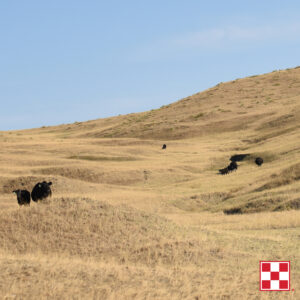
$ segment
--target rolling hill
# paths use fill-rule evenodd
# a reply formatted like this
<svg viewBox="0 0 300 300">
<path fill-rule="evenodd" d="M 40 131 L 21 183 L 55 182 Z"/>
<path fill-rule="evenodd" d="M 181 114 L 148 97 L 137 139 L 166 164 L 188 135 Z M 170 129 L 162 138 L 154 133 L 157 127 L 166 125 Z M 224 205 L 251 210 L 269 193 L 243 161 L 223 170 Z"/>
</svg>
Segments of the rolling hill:
<svg viewBox="0 0 300 300">
<path fill-rule="evenodd" d="M 151 111 L 71 124 L 16 131 L 0 132 L 0 271 L 0 297 L 6 299 L 39 299 L 43 298 L 146 299 L 257 299 L 261 296 L 258 285 L 258 260 L 291 260 L 294 292 L 280 296 L 286 299 L 299 297 L 300 267 L 299 259 L 300 231 L 300 67 L 221 83 L 212 88 Z M 35 182 L 51 179 L 53 183 L 53 197 L 43 203 L 34 203 L 29 207 L 19 207 L 12 190 L 20 188 L 31 190 Z M 222 176 L 217 171 L 227 165 L 233 154 L 251 154 L 239 164 L 238 171 Z M 255 166 L 254 159 L 259 156 L 265 160 L 261 167 Z M 264 294 L 264 298 L 278 299 L 276 294 Z M 167 144 L 167 150 L 160 149 L 163 143 Z"/>
<path fill-rule="evenodd" d="M 299 115 L 300 66 L 298 68 L 272 72 L 267 74 L 240 79 L 225 83 L 220 83 L 214 87 L 160 108 L 145 112 L 86 122 L 48 128 L 37 132 L 59 132 L 66 136 L 73 137 L 82 137 L 97 138 L 108 137 L 112 138 L 121 137 L 149 139 L 165 139 L 169 140 L 198 137 L 225 132 L 234 132 L 242 130 L 249 130 L 263 138 L 273 134 L 279 134 L 283 132 L 297 130 Z"/>
</svg>

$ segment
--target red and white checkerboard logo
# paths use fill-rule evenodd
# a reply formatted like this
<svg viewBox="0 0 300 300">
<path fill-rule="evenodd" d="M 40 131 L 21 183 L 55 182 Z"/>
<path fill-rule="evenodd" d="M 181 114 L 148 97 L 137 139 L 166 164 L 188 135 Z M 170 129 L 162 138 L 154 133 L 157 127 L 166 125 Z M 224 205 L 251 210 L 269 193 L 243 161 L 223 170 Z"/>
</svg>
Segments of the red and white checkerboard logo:
<svg viewBox="0 0 300 300">
<path fill-rule="evenodd" d="M 290 261 L 260 261 L 260 291 L 290 291 Z"/>
</svg>

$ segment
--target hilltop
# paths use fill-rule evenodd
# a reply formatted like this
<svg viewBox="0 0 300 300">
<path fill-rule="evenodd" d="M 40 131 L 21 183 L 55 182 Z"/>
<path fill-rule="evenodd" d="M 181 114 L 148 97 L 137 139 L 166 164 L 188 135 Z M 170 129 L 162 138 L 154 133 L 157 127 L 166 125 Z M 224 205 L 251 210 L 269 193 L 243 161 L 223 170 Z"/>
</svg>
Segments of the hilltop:
<svg viewBox="0 0 300 300">
<path fill-rule="evenodd" d="M 300 108 L 299 100 L 300 86 L 300 67 L 278 71 L 257 76 L 253 76 L 224 83 L 220 83 L 214 87 L 160 108 L 142 113 L 138 113 L 103 119 L 86 122 L 78 122 L 66 125 L 46 128 L 37 132 L 56 132 L 68 137 L 87 137 L 91 138 L 112 137 L 123 137 L 150 139 L 177 139 L 197 137 L 218 133 L 245 130 L 250 130 L 263 138 L 266 135 L 274 133 L 279 135 L 283 132 L 296 130 L 298 124 Z"/>
</svg>

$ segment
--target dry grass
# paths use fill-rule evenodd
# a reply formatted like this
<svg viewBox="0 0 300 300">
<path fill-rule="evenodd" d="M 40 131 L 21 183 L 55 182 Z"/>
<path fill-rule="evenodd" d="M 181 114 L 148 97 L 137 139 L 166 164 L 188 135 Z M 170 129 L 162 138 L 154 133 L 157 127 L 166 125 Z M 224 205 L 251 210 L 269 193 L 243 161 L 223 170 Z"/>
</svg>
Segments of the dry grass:
<svg viewBox="0 0 300 300">
<path fill-rule="evenodd" d="M 24 131 L 0 132 L 0 271 L 0 298 L 7 299 L 263 299 L 298 299 L 300 286 L 300 240 L 299 181 L 300 149 L 299 114 L 300 68 L 229 82 L 153 111 L 106 119 Z M 293 293 L 259 293 L 258 288 L 258 263 L 263 260 L 291 260 Z M 12 190 L 20 188 L 32 189 L 35 183 L 42 180 L 52 180 L 54 197 L 45 202 L 19 208 Z M 217 171 L 228 164 L 231 156 L 239 153 L 250 153 L 235 172 L 223 177 Z M 262 167 L 257 167 L 253 161 L 257 155 L 266 160 Z M 223 210 L 237 209 L 243 214 L 225 215 Z M 167 150 L 160 149 L 167 138 Z"/>
</svg>

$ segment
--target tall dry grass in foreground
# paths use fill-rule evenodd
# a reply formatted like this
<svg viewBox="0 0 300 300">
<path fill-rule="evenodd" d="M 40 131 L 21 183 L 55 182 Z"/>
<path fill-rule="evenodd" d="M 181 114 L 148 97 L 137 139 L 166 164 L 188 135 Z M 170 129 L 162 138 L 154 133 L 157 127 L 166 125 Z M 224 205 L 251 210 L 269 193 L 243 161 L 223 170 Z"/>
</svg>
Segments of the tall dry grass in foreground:
<svg viewBox="0 0 300 300">
<path fill-rule="evenodd" d="M 261 295 L 258 291 L 258 260 L 263 259 L 292 260 L 292 286 L 296 291 L 289 294 L 282 294 L 284 298 L 297 298 L 300 277 L 299 268 L 299 213 L 295 211 L 259 214 L 252 216 L 254 223 L 250 221 L 250 216 L 230 216 L 202 213 L 192 216 L 173 217 L 175 222 L 125 206 L 112 206 L 102 202 L 85 198 L 54 198 L 51 202 L 1 213 L 0 289 L 2 298 L 11 299 L 73 298 L 126 299 L 136 298 L 161 299 L 199 299 L 218 298 L 222 299 L 271 298 L 278 299 L 278 295 L 270 294 Z M 280 227 L 278 219 L 282 220 Z"/>
</svg>

